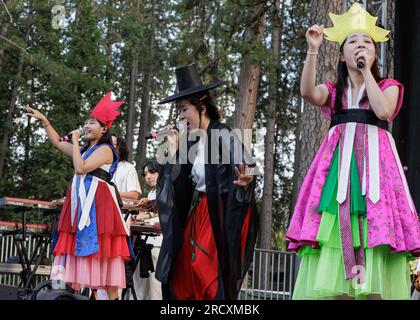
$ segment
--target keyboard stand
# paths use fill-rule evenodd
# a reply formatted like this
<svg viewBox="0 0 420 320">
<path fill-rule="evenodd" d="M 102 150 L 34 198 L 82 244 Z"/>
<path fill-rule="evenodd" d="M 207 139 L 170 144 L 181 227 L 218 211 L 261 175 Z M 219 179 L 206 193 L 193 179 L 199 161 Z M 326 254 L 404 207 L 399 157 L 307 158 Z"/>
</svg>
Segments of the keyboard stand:
<svg viewBox="0 0 420 320">
<path fill-rule="evenodd" d="M 58 212 L 55 212 L 54 219 L 50 229 L 41 234 L 35 234 L 36 240 L 35 247 L 31 257 L 29 257 L 27 248 L 28 234 L 26 224 L 26 215 L 28 212 L 28 208 L 15 208 L 14 212 L 21 211 L 22 215 L 22 227 L 14 231 L 8 231 L 1 233 L 5 235 L 9 234 L 13 235 L 14 244 L 17 250 L 21 271 L 19 272 L 20 278 L 20 282 L 18 286 L 21 288 L 18 294 L 18 299 L 25 300 L 31 299 L 33 290 L 36 286 L 35 276 L 42 261 L 42 258 L 46 256 L 48 246 L 51 241 L 53 231 L 57 221 Z M 37 255 L 38 249 L 39 251 L 38 257 Z"/>
</svg>

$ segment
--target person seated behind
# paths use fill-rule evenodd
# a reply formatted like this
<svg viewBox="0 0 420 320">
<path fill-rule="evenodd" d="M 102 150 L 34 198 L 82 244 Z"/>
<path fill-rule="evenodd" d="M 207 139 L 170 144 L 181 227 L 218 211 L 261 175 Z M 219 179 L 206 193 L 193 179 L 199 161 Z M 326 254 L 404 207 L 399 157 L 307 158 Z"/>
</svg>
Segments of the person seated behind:
<svg viewBox="0 0 420 320">
<path fill-rule="evenodd" d="M 153 224 L 153 222 L 160 223 L 157 216 L 156 203 L 156 193 L 157 181 L 160 170 L 160 166 L 156 160 L 151 160 L 146 163 L 143 167 L 142 175 L 145 180 L 147 185 L 151 187 L 147 197 L 140 199 L 138 206 L 145 209 L 143 211 L 139 211 L 138 215 L 134 217 L 133 222 L 147 222 Z M 151 218 L 157 218 L 152 220 Z"/>
<path fill-rule="evenodd" d="M 140 212 L 135 219 L 135 221 L 139 221 L 146 222 L 153 225 L 159 224 L 159 218 L 156 211 L 156 193 L 157 181 L 160 170 L 160 166 L 155 159 L 146 163 L 143 167 L 143 175 L 147 184 L 151 187 L 147 197 L 140 200 L 139 206 L 145 208 L 145 212 Z M 155 277 L 155 273 L 151 272 L 147 278 L 141 277 L 139 266 L 135 271 L 133 279 L 134 281 L 134 286 L 138 299 L 147 300 L 162 300 L 161 284 Z M 147 242 L 145 243 L 153 245 L 153 249 L 151 251 L 152 260 L 154 268 L 156 267 L 162 241 L 162 235 L 154 237 L 148 237 Z"/>
<path fill-rule="evenodd" d="M 117 169 L 113 177 L 112 181 L 117 187 L 122 199 L 138 200 L 141 196 L 142 192 L 139 181 L 137 172 L 134 165 L 128 162 L 129 149 L 124 139 L 119 136 L 112 134 L 112 141 L 114 147 L 118 153 L 119 157 L 119 161 Z"/>
</svg>

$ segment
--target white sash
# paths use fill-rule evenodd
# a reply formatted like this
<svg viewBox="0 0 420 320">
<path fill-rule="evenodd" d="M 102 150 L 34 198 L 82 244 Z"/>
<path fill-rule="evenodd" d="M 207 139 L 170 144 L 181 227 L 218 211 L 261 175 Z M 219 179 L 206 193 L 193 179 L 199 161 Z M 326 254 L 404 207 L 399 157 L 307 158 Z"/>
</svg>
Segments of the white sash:
<svg viewBox="0 0 420 320">
<path fill-rule="evenodd" d="M 364 151 L 363 160 L 362 195 L 367 195 L 371 201 L 376 204 L 380 199 L 380 176 L 379 167 L 380 163 L 379 158 L 379 127 L 371 125 L 365 125 L 367 126 L 369 165 L 369 189 L 367 194 L 366 171 L 366 155 Z M 344 202 L 346 198 L 349 179 L 351 157 L 353 149 L 356 127 L 356 123 L 346 123 L 345 126 L 343 151 L 341 158 L 338 182 L 337 200 L 340 204 Z M 395 142 L 391 134 L 386 131 L 394 157 L 396 161 L 406 196 L 411 212 L 415 214 L 415 208 L 413 200 L 410 193 L 402 165 L 396 149 Z M 350 79 L 348 79 L 348 86 L 347 97 L 348 109 L 359 109 L 362 95 L 365 89 L 365 84 L 363 84 L 359 91 L 356 103 L 352 105 L 352 96 Z M 330 139 L 336 127 L 336 126 L 329 130 L 329 139 Z"/>
<path fill-rule="evenodd" d="M 375 204 L 379 201 L 380 197 L 380 184 L 379 161 L 379 146 L 378 127 L 371 125 L 367 125 L 368 129 L 368 141 L 369 163 L 369 197 L 371 201 Z"/>
<path fill-rule="evenodd" d="M 337 196 L 336 200 L 341 204 L 346 200 L 349 178 L 351 159 L 353 149 L 355 132 L 357 123 L 346 123 L 345 126 L 344 138 L 343 151 L 342 155 L 338 181 L 338 189 Z M 359 109 L 359 105 L 365 88 L 365 84 L 362 85 L 358 93 L 357 99 L 355 104 L 352 103 L 352 96 L 351 83 L 348 77 L 348 84 L 347 99 L 348 109 Z"/>
<path fill-rule="evenodd" d="M 123 224 L 126 234 L 129 235 L 129 230 L 126 223 L 123 218 L 121 210 L 119 206 L 115 190 L 115 188 L 104 181 L 92 175 L 92 181 L 89 190 L 87 194 L 84 186 L 84 180 L 86 175 L 80 175 L 79 197 L 82 211 L 78 226 L 79 231 L 84 229 L 84 228 L 89 226 L 91 222 L 90 217 L 90 213 L 91 209 L 96 193 L 99 181 L 106 183 L 112 196 L 115 205 L 118 209 L 120 218 Z M 76 174 L 73 179 L 71 199 L 72 199 L 72 226 L 76 210 L 73 211 L 73 200 L 77 205 L 76 184 Z"/>
<path fill-rule="evenodd" d="M 77 205 L 77 194 L 76 190 L 77 184 L 77 175 L 74 175 L 71 187 L 71 226 L 73 227 L 75 217 L 76 213 Z"/>
<path fill-rule="evenodd" d="M 84 210 L 86 199 L 86 191 L 84 185 L 84 179 L 86 175 L 80 175 L 80 183 L 78 193 L 77 190 L 77 179 L 78 175 L 74 174 L 71 190 L 71 225 L 74 226 L 74 220 L 76 215 L 76 211 L 78 203 L 78 197 L 79 197 L 82 210 L 82 214 L 80 218 L 79 225 L 78 223 L 79 230 L 82 230 L 81 226 L 87 225 L 88 227 L 90 224 L 90 220 L 89 213 L 84 212 Z M 81 222 L 83 218 L 83 224 Z"/>
<path fill-rule="evenodd" d="M 79 194 L 81 205 L 82 211 L 81 218 L 80 218 L 78 226 L 79 230 L 83 230 L 85 226 L 87 227 L 91 224 L 90 217 L 90 212 L 96 192 L 98 185 L 98 178 L 92 175 L 92 179 L 90 187 L 88 192 L 87 195 L 84 187 L 84 183 L 81 182 L 79 190 Z M 85 175 L 83 175 L 84 179 Z"/>
</svg>

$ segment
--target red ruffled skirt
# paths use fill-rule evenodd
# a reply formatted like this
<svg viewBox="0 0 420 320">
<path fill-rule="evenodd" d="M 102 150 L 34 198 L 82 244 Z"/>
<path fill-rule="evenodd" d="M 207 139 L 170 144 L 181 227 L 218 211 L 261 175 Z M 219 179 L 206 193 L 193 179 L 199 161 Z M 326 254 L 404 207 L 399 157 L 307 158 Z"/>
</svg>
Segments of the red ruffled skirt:
<svg viewBox="0 0 420 320">
<path fill-rule="evenodd" d="M 76 291 L 82 288 L 103 289 L 110 287 L 114 287 L 125 288 L 126 284 L 125 275 L 125 261 L 130 259 L 130 253 L 127 242 L 127 236 L 123 221 L 108 186 L 105 182 L 99 182 L 95 196 L 96 214 L 96 220 L 98 237 L 99 249 L 97 253 L 83 257 L 74 255 L 76 243 L 76 231 L 78 218 L 76 213 L 75 221 L 73 227 L 71 223 L 71 195 L 68 191 L 60 216 L 57 230 L 59 235 L 56 245 L 53 251 L 55 257 L 52 270 L 51 280 L 62 280 L 71 285 Z"/>
<path fill-rule="evenodd" d="M 211 300 L 215 299 L 218 285 L 218 256 L 209 214 L 206 195 L 204 192 L 197 206 L 188 217 L 185 228 L 182 246 L 176 262 L 174 273 L 172 279 L 172 284 L 171 288 L 178 300 Z M 241 238 L 241 250 L 243 255 L 245 249 L 247 233 L 249 228 L 251 213 L 251 208 L 249 208 L 242 227 Z"/>
</svg>

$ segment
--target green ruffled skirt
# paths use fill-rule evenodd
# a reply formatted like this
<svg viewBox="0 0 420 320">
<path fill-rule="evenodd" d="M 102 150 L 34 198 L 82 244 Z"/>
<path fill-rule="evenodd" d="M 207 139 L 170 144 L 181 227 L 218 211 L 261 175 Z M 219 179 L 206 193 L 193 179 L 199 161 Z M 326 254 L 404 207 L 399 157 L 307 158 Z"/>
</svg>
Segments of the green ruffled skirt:
<svg viewBox="0 0 420 320">
<path fill-rule="evenodd" d="M 410 299 L 410 292 L 409 261 L 412 256 L 408 253 L 395 253 L 391 254 L 389 246 L 380 246 L 372 248 L 367 247 L 366 197 L 362 195 L 354 153 L 352 157 L 350 171 L 350 204 L 353 245 L 355 249 L 360 248 L 360 219 L 364 227 L 362 228 L 365 259 L 365 282 L 359 285 L 356 279 L 346 280 L 342 255 L 339 222 L 339 205 L 336 199 L 338 186 L 339 152 L 337 146 L 328 176 L 325 183 L 318 210 L 322 215 L 317 237 L 321 249 L 314 249 L 309 246 L 302 246 L 297 255 L 301 257 L 300 267 L 293 294 L 293 300 L 324 299 L 331 299 L 341 296 L 346 296 L 358 299 L 366 299 L 370 296 L 396 300 L 405 299 Z"/>
</svg>

